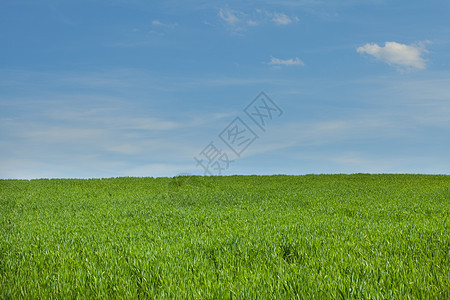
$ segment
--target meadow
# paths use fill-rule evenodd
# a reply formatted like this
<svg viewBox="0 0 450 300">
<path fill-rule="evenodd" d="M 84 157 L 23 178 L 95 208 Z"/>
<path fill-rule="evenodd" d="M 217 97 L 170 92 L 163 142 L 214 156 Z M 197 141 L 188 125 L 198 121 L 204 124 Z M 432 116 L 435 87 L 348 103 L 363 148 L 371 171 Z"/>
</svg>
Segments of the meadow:
<svg viewBox="0 0 450 300">
<path fill-rule="evenodd" d="M 350 175 L 258 176 L 232 176 L 151 178 L 0 180 L 0 299 L 75 298 L 264 299 L 450 299 L 449 223 L 450 201 L 450 176 L 439 175 L 354 174 Z"/>
</svg>

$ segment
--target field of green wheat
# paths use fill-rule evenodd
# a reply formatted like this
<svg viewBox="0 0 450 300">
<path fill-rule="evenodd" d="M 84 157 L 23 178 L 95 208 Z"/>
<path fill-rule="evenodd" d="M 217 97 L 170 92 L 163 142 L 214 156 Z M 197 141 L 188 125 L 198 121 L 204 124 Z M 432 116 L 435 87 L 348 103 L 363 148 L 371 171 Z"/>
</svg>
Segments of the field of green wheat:
<svg viewBox="0 0 450 300">
<path fill-rule="evenodd" d="M 0 299 L 81 298 L 256 299 L 450 299 L 450 228 L 449 224 L 450 202 L 450 175 L 377 175 L 355 174 L 349 175 L 262 176 L 231 176 L 155 178 L 0 180 Z"/>
</svg>

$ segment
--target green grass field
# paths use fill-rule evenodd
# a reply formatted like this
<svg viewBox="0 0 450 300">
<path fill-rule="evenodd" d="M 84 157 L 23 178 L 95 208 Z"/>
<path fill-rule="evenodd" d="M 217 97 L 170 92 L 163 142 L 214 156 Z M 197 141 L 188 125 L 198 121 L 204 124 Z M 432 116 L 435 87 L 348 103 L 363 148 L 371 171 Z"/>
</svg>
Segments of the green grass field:
<svg viewBox="0 0 450 300">
<path fill-rule="evenodd" d="M 446 299 L 450 298 L 449 224 L 450 200 L 450 176 L 412 175 L 354 175 L 258 176 L 148 178 L 24 180 L 0 180 L 0 299 L 33 298 L 109 298 L 272 299 L 277 298 L 324 299 Z"/>
</svg>

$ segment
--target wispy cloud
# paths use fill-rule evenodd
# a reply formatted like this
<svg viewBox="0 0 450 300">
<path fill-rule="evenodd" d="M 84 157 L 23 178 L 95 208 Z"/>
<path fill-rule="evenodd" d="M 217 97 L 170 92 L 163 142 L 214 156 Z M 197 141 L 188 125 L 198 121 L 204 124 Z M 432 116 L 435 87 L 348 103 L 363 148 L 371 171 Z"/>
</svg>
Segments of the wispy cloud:
<svg viewBox="0 0 450 300">
<path fill-rule="evenodd" d="M 144 177 L 150 174 L 154 177 L 169 177 L 188 171 L 191 171 L 187 173 L 189 174 L 199 171 L 192 167 L 194 166 L 191 164 L 181 164 L 159 163 L 155 163 L 153 164 L 148 164 L 131 168 L 124 171 L 124 175 L 129 176 L 142 176 Z"/>
<path fill-rule="evenodd" d="M 296 17 L 292 18 L 292 19 L 285 14 L 281 13 L 274 13 L 273 16 L 272 20 L 275 24 L 282 25 L 287 25 L 293 22 L 294 21 L 298 21 L 298 17 Z"/>
<path fill-rule="evenodd" d="M 270 63 L 269 61 L 269 65 L 278 66 L 278 67 L 283 66 L 304 66 L 304 62 L 297 57 L 288 59 L 281 59 L 273 57 L 272 56 Z"/>
<path fill-rule="evenodd" d="M 156 19 L 152 21 L 152 24 L 153 26 L 166 27 L 172 28 L 177 26 L 178 25 L 175 21 L 175 23 L 166 23 L 159 20 L 156 20 Z"/>
<path fill-rule="evenodd" d="M 407 150 L 421 144 L 430 148 L 443 149 L 448 142 L 447 133 L 449 129 L 449 72 L 420 72 L 414 81 L 403 76 L 382 77 L 369 84 L 356 80 L 354 84 L 341 80 L 354 89 L 355 98 L 376 102 L 376 108 L 358 109 L 345 108 L 347 115 L 315 119 L 302 114 L 305 96 L 290 96 L 284 93 L 288 87 L 310 87 L 313 93 L 320 93 L 320 88 L 313 85 L 316 79 L 298 85 L 298 79 L 232 77 L 212 76 L 179 76 L 167 77 L 137 70 L 108 70 L 97 73 L 0 72 L 0 82 L 5 90 L 22 90 L 24 94 L 13 96 L 4 94 L 0 100 L 0 148 L 0 178 L 73 177 L 138 176 L 172 176 L 183 171 L 192 173 L 201 172 L 192 159 L 233 117 L 239 114 L 240 104 L 228 109 L 227 103 L 204 115 L 201 102 L 193 99 L 198 113 L 173 112 L 174 103 L 181 105 L 188 93 L 199 91 L 251 87 L 264 85 L 272 90 L 270 94 L 286 109 L 294 113 L 293 118 L 271 126 L 267 133 L 250 147 L 241 161 L 228 172 L 248 172 L 245 168 L 246 161 L 251 163 L 264 155 L 277 155 L 282 158 L 303 154 L 286 167 L 268 168 L 269 172 L 287 172 L 292 165 L 307 164 L 307 157 L 323 150 L 310 165 L 309 172 L 355 172 L 359 171 L 390 172 L 427 170 L 448 173 L 448 163 L 444 154 L 427 164 L 430 155 L 422 153 L 420 148 L 410 151 L 416 162 L 420 161 L 427 169 L 406 165 L 391 166 L 383 163 L 402 157 L 390 143 L 398 140 Z M 272 57 L 273 67 L 301 66 L 300 59 L 295 57 L 285 59 Z M 178 92 L 180 102 L 171 100 L 167 106 L 160 104 L 169 99 L 164 97 L 166 90 Z M 398 154 L 385 153 L 372 157 L 372 153 L 393 148 Z M 375 140 L 382 146 L 374 150 L 369 150 Z M 359 94 L 359 85 L 371 87 Z M 137 96 L 147 101 L 139 103 L 131 99 Z M 330 84 L 321 79 L 319 87 Z M 99 94 L 99 90 L 104 88 L 109 92 Z M 377 168 L 371 169 L 372 161 Z M 431 134 L 425 128 L 433 129 Z M 335 156 L 329 155 L 335 149 Z M 341 108 L 336 102 L 336 110 Z"/>
<path fill-rule="evenodd" d="M 265 24 L 288 25 L 295 22 L 299 22 L 299 18 L 296 16 L 289 16 L 285 13 L 266 11 L 268 10 L 257 9 L 253 12 L 247 13 L 240 11 L 227 8 L 221 8 L 218 13 L 218 15 L 225 24 L 230 27 L 236 31 L 241 31 L 248 27 L 254 27 L 259 26 Z"/>
<path fill-rule="evenodd" d="M 426 68 L 426 63 L 422 56 L 427 51 L 422 43 L 417 45 L 408 45 L 395 42 L 386 42 L 383 48 L 377 44 L 367 44 L 363 46 L 357 48 L 357 53 L 366 53 L 373 56 L 379 60 L 391 65 L 395 65 L 403 67 L 411 68 L 424 69 Z"/>
<path fill-rule="evenodd" d="M 238 16 L 239 12 L 231 10 L 232 9 L 226 8 L 221 8 L 218 13 L 219 17 L 229 25 L 234 26 L 235 26 L 242 21 L 240 19 Z"/>
</svg>

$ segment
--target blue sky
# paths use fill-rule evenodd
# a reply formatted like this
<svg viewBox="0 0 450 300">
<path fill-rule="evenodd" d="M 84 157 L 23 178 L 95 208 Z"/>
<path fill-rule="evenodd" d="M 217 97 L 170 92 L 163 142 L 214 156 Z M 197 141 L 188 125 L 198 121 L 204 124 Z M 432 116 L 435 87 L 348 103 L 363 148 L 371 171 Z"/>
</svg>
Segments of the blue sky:
<svg viewBox="0 0 450 300">
<path fill-rule="evenodd" d="M 43 0 L 39 1 L 3 0 L 0 6 L 0 178 L 79 178 L 133 176 L 173 176 L 182 173 L 224 175 L 239 174 L 387 173 L 450 174 L 450 38 L 450 1 L 329 0 L 233 1 L 123 1 Z M 245 113 L 246 106 L 266 113 L 261 117 Z M 238 156 L 232 149 L 237 141 L 246 147 Z M 231 141 L 233 129 L 243 136 Z M 269 98 L 255 99 L 263 90 Z M 280 110 L 268 110 L 274 103 Z M 256 123 L 264 119 L 263 129 Z M 243 138 L 253 133 L 254 139 Z"/>
</svg>

